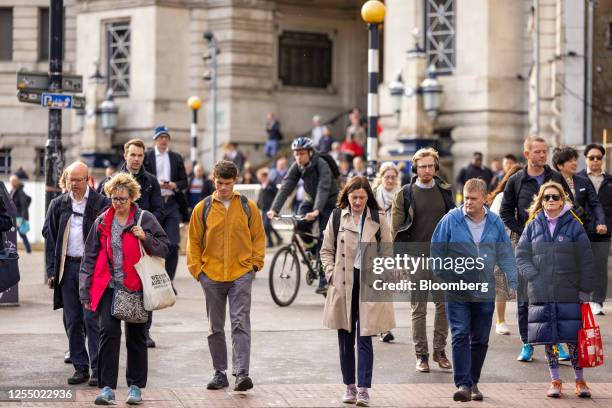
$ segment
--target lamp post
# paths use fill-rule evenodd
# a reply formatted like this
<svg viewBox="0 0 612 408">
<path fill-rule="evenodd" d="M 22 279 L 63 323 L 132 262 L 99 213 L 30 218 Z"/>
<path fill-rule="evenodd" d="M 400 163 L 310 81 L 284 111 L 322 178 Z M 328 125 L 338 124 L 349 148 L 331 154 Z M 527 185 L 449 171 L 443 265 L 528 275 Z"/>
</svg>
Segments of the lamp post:
<svg viewBox="0 0 612 408">
<path fill-rule="evenodd" d="M 217 159 L 217 85 L 217 56 L 219 52 L 218 45 L 216 39 L 211 31 L 206 31 L 203 36 L 208 41 L 209 49 L 209 56 L 203 58 L 206 59 L 210 59 L 210 78 L 204 78 L 210 80 L 213 119 L 212 117 L 213 146 L 212 150 L 213 158 L 213 163 L 216 163 Z"/>
<path fill-rule="evenodd" d="M 201 108 L 202 102 L 200 98 L 196 96 L 192 96 L 188 99 L 187 103 L 189 107 L 192 111 L 192 119 L 190 131 L 191 137 L 191 143 L 190 158 L 193 165 L 195 166 L 197 159 L 197 114 L 199 109 Z"/>
<path fill-rule="evenodd" d="M 379 70 L 379 47 L 378 34 L 379 30 L 378 25 L 384 22 L 385 14 L 385 8 L 384 4 L 377 0 L 369 0 L 362 6 L 361 13 L 362 19 L 367 23 L 369 32 L 368 67 L 368 129 L 366 153 L 367 163 L 367 176 L 370 180 L 374 179 L 376 172 L 377 156 L 378 144 L 377 133 L 379 109 L 378 98 Z"/>
<path fill-rule="evenodd" d="M 416 89 L 412 87 L 405 87 L 401 74 L 398 75 L 397 79 L 389 84 L 389 93 L 392 99 L 396 114 L 399 116 L 403 97 L 409 98 L 416 95 L 422 95 L 423 109 L 432 120 L 435 120 L 439 112 L 442 101 L 442 95 L 443 87 L 437 79 L 437 73 L 433 64 L 427 69 L 428 77 L 424 79 Z"/>
</svg>

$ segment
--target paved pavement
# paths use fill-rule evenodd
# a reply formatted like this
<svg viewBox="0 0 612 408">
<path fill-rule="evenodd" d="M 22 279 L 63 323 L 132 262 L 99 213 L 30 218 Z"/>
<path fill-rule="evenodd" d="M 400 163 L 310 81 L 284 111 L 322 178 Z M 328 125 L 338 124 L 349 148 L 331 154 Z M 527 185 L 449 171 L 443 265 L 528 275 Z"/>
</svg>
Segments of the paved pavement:
<svg viewBox="0 0 612 408">
<path fill-rule="evenodd" d="M 303 283 L 295 303 L 287 308 L 278 308 L 270 299 L 266 269 L 259 273 L 254 283 L 252 314 L 253 339 L 251 373 L 256 389 L 246 394 L 221 391 L 209 392 L 203 388 L 211 374 L 211 361 L 206 341 L 207 327 L 202 290 L 188 274 L 182 256 L 175 284 L 179 294 L 175 308 L 154 313 L 153 336 L 159 346 L 149 351 L 149 374 L 148 387 L 143 393 L 147 406 L 172 407 L 264 407 L 326 407 L 342 406 L 338 401 L 342 391 L 336 332 L 322 328 L 323 298 Z M 398 327 L 394 332 L 397 339 L 394 344 L 384 344 L 376 340 L 372 396 L 372 406 L 411 407 L 481 406 L 486 407 L 516 406 L 525 407 L 595 406 L 612 407 L 612 370 L 609 365 L 585 371 L 595 397 L 591 400 L 579 400 L 570 395 L 573 387 L 568 387 L 568 398 L 558 401 L 549 401 L 543 396 L 547 387 L 548 373 L 542 348 L 537 348 L 534 363 L 521 363 L 514 361 L 520 345 L 514 320 L 515 306 L 509 303 L 507 315 L 513 333 L 509 336 L 500 336 L 492 333 L 489 350 L 482 377 L 482 390 L 487 396 L 484 403 L 459 404 L 452 401 L 452 372 L 445 372 L 434 367 L 430 374 L 415 373 L 414 355 L 410 332 L 409 304 L 396 304 Z M 22 255 L 21 262 L 20 307 L 0 307 L 0 387 L 66 387 L 66 378 L 72 374 L 72 367 L 63 363 L 63 355 L 67 347 L 60 311 L 52 311 L 51 293 L 43 284 L 43 253 L 37 252 L 30 255 Z M 69 403 L 30 402 L 16 403 L 0 402 L 0 406 L 24 406 L 61 407 L 90 406 L 96 391 L 86 386 L 71 387 L 76 391 L 77 401 Z M 607 315 L 597 319 L 601 327 L 605 345 L 612 344 L 612 306 L 606 305 Z M 125 397 L 125 347 L 122 348 L 118 396 L 121 402 Z M 569 386 L 573 384 L 571 367 L 565 362 L 560 373 Z M 273 254 L 269 251 L 266 261 L 270 261 Z M 450 343 L 446 349 L 450 356 Z"/>
</svg>

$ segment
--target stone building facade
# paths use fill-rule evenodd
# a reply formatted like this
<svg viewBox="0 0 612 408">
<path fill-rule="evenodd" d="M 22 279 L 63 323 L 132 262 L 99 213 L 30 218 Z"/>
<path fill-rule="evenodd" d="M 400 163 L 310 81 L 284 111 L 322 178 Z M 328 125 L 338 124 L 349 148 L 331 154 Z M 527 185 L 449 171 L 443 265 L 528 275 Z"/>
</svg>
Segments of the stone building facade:
<svg viewBox="0 0 612 408">
<path fill-rule="evenodd" d="M 90 77 L 99 61 L 101 74 L 110 78 L 119 112 L 119 125 L 114 135 L 96 134 L 100 145 L 118 147 L 132 137 L 142 137 L 151 145 L 151 129 L 160 122 L 172 128 L 175 149 L 188 156 L 191 113 L 185 103 L 190 95 L 199 95 L 203 100 L 198 127 L 200 156 L 205 163 L 212 163 L 212 112 L 208 82 L 201 79 L 208 68 L 202 57 L 209 51 L 202 32 L 213 31 L 220 48 L 218 74 L 218 157 L 224 141 L 237 141 L 255 163 L 261 161 L 265 114 L 275 111 L 282 124 L 285 141 L 310 129 L 312 115 L 320 114 L 325 121 L 355 106 L 366 109 L 367 81 L 367 29 L 360 16 L 361 0 L 66 0 L 65 70 Z M 483 151 L 486 160 L 511 152 L 520 154 L 524 135 L 535 130 L 534 12 L 532 0 L 502 1 L 477 0 L 386 0 L 387 16 L 383 29 L 381 100 L 382 154 L 387 158 L 400 139 L 443 137 L 451 142 L 455 169 L 466 164 L 473 150 Z M 587 0 L 540 0 L 540 133 L 554 143 L 582 144 L 584 139 L 585 107 L 585 52 Z M 22 69 L 45 71 L 48 63 L 41 59 L 41 9 L 48 6 L 48 0 L 0 0 L 0 20 L 3 10 L 12 10 L 12 55 L 9 61 L 0 60 L 0 171 L 4 152 L 10 149 L 11 171 L 22 165 L 29 173 L 40 174 L 40 153 L 45 144 L 47 115 L 40 107 L 19 105 L 15 97 L 15 71 Z M 612 4 L 602 1 L 597 4 L 594 31 L 594 95 L 593 134 L 596 141 L 604 128 L 612 126 L 607 113 L 612 101 L 606 84 L 612 84 L 611 37 Z M 423 67 L 436 62 L 443 91 L 442 107 L 434 123 L 423 118 L 420 96 L 404 98 L 399 115 L 394 114 L 387 86 L 401 72 L 404 83 L 417 86 L 425 75 Z M 68 161 L 85 154 L 83 135 L 73 112 L 64 114 L 64 135 Z M 415 47 L 414 28 L 422 34 L 418 44 L 427 51 L 427 61 L 415 64 L 406 59 L 406 51 Z M 341 139 L 346 118 L 335 123 L 334 136 Z"/>
</svg>

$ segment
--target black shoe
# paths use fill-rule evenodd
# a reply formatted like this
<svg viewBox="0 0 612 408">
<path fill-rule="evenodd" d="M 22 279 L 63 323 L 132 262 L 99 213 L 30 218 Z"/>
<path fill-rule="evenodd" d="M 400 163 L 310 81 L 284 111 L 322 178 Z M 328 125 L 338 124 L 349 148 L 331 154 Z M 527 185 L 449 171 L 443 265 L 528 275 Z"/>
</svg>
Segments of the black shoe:
<svg viewBox="0 0 612 408">
<path fill-rule="evenodd" d="M 67 384 L 74 385 L 84 383 L 88 381 L 90 377 L 89 372 L 88 370 L 76 370 L 72 377 L 68 378 L 67 382 L 69 383 Z"/>
<path fill-rule="evenodd" d="M 66 351 L 64 358 L 64 363 L 68 364 L 72 364 L 72 361 L 70 355 L 70 351 Z"/>
<path fill-rule="evenodd" d="M 248 376 L 244 375 L 238 375 L 236 379 L 236 382 L 234 387 L 234 391 L 246 391 L 253 388 L 253 383 L 251 379 Z"/>
<path fill-rule="evenodd" d="M 474 384 L 471 389 L 471 399 L 475 401 L 482 401 L 483 399 L 483 395 L 479 390 L 477 386 L 477 384 Z"/>
<path fill-rule="evenodd" d="M 229 386 L 229 383 L 227 377 L 225 373 L 217 372 L 216 371 L 213 377 L 209 382 L 207 385 L 207 389 L 212 390 L 218 390 Z"/>
<path fill-rule="evenodd" d="M 393 341 L 394 340 L 394 336 L 392 332 L 390 331 L 379 334 L 381 335 L 380 336 L 380 339 L 382 342 L 389 343 Z"/>
<path fill-rule="evenodd" d="M 319 294 L 326 295 L 328 289 L 328 285 L 326 280 L 325 277 L 321 276 L 319 278 L 319 284 L 316 290 L 315 291 L 316 294 Z"/>
<path fill-rule="evenodd" d="M 454 394 L 453 396 L 453 400 L 456 401 L 463 402 L 467 402 L 471 400 L 471 391 L 469 387 L 462 385 L 457 390 Z"/>
<path fill-rule="evenodd" d="M 146 344 L 147 348 L 154 348 L 156 347 L 156 343 L 155 342 L 151 337 L 149 333 L 147 333 L 146 338 Z"/>
<path fill-rule="evenodd" d="M 97 376 L 93 375 L 92 375 L 89 380 L 88 383 L 89 386 L 96 387 L 98 386 L 98 381 Z"/>
</svg>

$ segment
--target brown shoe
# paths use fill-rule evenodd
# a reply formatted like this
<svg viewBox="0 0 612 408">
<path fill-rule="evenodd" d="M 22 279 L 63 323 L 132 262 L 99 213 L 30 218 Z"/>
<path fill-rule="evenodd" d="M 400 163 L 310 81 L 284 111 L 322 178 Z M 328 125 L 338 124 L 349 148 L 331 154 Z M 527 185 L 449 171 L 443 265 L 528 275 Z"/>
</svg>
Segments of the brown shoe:
<svg viewBox="0 0 612 408">
<path fill-rule="evenodd" d="M 428 356 L 426 355 L 417 355 L 416 367 L 416 371 L 421 372 L 429 372 L 430 370 L 428 362 Z"/>
<path fill-rule="evenodd" d="M 452 365 L 451 363 L 446 356 L 444 350 L 439 350 L 441 351 L 434 351 L 433 356 L 433 361 L 438 363 L 439 367 L 443 369 L 452 369 Z"/>
<path fill-rule="evenodd" d="M 556 398 L 560 398 L 562 395 L 562 381 L 560 379 L 552 381 L 549 389 L 547 393 L 547 397 Z"/>
<path fill-rule="evenodd" d="M 583 398 L 590 398 L 591 396 L 591 392 L 586 383 L 584 379 L 580 379 L 582 380 L 576 380 L 575 391 L 575 393 L 578 397 Z"/>
</svg>

